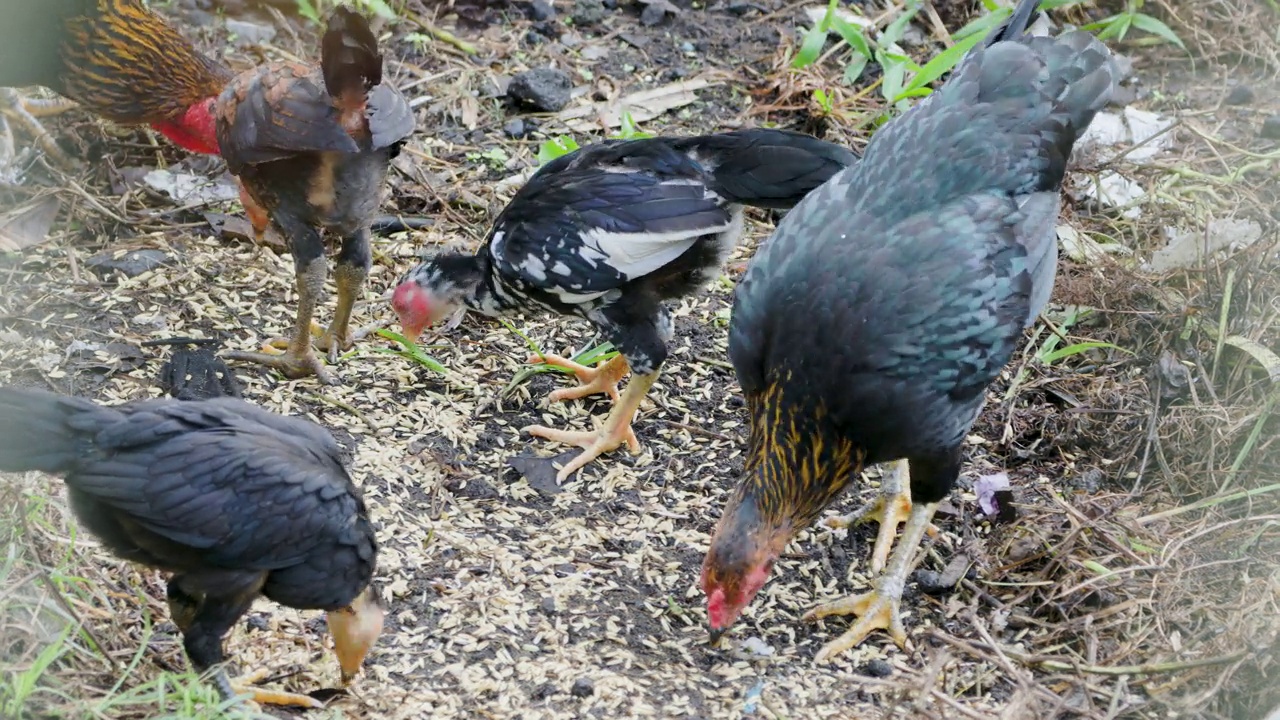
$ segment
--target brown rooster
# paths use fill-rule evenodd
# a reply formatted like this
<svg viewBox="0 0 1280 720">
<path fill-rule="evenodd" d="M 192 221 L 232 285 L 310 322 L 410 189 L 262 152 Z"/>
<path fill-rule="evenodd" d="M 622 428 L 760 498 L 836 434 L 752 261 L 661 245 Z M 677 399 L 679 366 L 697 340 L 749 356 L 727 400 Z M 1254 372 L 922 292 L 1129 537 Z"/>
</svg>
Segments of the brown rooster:
<svg viewBox="0 0 1280 720">
<path fill-rule="evenodd" d="M 370 226 L 378 208 L 390 161 L 414 128 L 414 117 L 403 95 L 382 80 L 382 58 L 375 38 L 363 16 L 339 6 L 330 18 L 322 39 L 320 67 L 290 62 L 268 63 L 238 76 L 216 100 L 217 140 L 230 171 L 238 176 L 248 196 L 244 202 L 252 220 L 254 212 L 264 212 L 288 242 L 295 264 L 299 300 L 294 336 L 270 343 L 287 348 L 283 355 L 264 352 L 231 352 L 227 358 L 262 363 L 294 378 L 313 374 L 328 384 L 336 381 L 312 351 L 311 321 L 325 282 L 323 229 L 335 232 L 342 238 L 336 269 L 338 301 L 334 319 L 319 341 L 331 364 L 354 341 L 349 325 L 352 308 L 366 278 L 371 259 Z"/>
<path fill-rule="evenodd" d="M 177 30 L 138 0 L 13 0 L 4 4 L 5 21 L 0 32 L 0 99 L 0 136 L 9 144 L 13 143 L 6 118 L 24 127 L 58 162 L 71 163 L 37 119 L 62 112 L 79 104 L 110 121 L 122 124 L 147 124 L 186 150 L 208 154 L 218 154 L 213 113 L 214 100 L 234 75 L 228 68 L 198 52 Z M 12 88 L 41 84 L 70 99 L 36 100 L 22 98 Z"/>
</svg>

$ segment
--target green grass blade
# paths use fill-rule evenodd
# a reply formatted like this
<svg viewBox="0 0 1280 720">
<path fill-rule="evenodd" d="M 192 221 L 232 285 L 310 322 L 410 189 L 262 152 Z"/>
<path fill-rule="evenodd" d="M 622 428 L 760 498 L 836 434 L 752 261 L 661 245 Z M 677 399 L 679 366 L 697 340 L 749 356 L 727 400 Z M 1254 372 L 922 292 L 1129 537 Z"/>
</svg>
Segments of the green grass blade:
<svg viewBox="0 0 1280 720">
<path fill-rule="evenodd" d="M 894 98 L 892 102 L 911 96 L 954 68 L 968 51 L 984 39 L 984 34 L 975 33 L 954 45 L 933 58 L 915 74 L 911 81 Z"/>
<path fill-rule="evenodd" d="M 1078 343 L 1046 353 L 1040 356 L 1040 361 L 1046 364 L 1051 364 L 1056 361 L 1070 356 L 1080 354 L 1092 349 L 1100 349 L 1104 348 L 1117 350 L 1132 355 L 1132 352 L 1111 343 L 1095 341 L 1087 341 Z"/>
<path fill-rule="evenodd" d="M 806 33 L 800 49 L 791 63 L 792 68 L 804 68 L 814 63 L 820 55 L 825 44 L 830 23 L 837 7 L 838 0 L 830 0 L 825 14 L 821 21 L 816 24 Z"/>
<path fill-rule="evenodd" d="M 1186 51 L 1183 43 L 1176 33 L 1165 23 L 1154 17 L 1140 13 L 1135 13 L 1132 17 L 1132 24 L 1139 29 L 1160 37 Z"/>
</svg>

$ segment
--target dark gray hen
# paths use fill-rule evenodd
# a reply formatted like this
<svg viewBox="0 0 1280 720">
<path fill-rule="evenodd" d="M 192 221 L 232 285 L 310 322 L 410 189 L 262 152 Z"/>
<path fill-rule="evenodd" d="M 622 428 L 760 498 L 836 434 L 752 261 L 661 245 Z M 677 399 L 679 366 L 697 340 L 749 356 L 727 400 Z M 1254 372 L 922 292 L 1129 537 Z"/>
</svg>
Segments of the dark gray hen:
<svg viewBox="0 0 1280 720">
<path fill-rule="evenodd" d="M 29 389 L 0 388 L 0 472 L 36 470 L 65 477 L 72 509 L 85 528 L 121 558 L 173 573 L 168 585 L 168 602 L 193 667 L 204 673 L 223 662 L 222 638 L 260 594 L 290 608 L 326 610 L 344 682 L 353 678 L 381 631 L 383 614 L 369 585 L 376 563 L 376 540 L 360 493 L 340 463 L 339 449 L 328 432 L 308 421 L 274 414 L 232 397 L 201 400 L 144 400 L 106 408 L 88 400 Z M 309 696 L 255 689 L 250 693 L 258 702 L 314 707 L 320 704 Z M 227 698 L 235 692 L 221 670 L 215 671 L 216 688 Z"/>
<path fill-rule="evenodd" d="M 592 322 L 621 354 L 601 368 L 588 368 L 559 356 L 532 357 L 573 371 L 582 385 L 552 393 L 553 401 L 607 392 L 617 403 L 599 432 L 571 432 L 534 425 L 524 429 L 532 434 L 584 449 L 558 472 L 561 481 L 598 456 L 625 443 L 636 453 L 640 448 L 630 426 L 635 413 L 665 360 L 673 323 L 663 302 L 695 292 L 715 278 L 742 235 L 744 206 L 787 209 L 857 158 L 849 150 L 804 134 L 778 130 L 756 129 L 701 136 L 606 141 L 563 156 L 541 167 L 502 212 L 477 256 L 443 253 L 406 273 L 392 300 L 406 335 L 413 339 L 426 327 L 464 307 L 494 316 L 530 309 L 577 316 Z M 629 370 L 636 375 L 620 398 L 616 385 Z"/>
<path fill-rule="evenodd" d="M 882 527 L 870 564 L 874 573 L 891 563 L 872 593 L 817 608 L 809 617 L 854 613 L 861 618 L 846 634 L 818 653 L 823 660 L 858 643 L 873 629 L 887 629 L 898 644 L 906 643 L 898 607 L 912 558 L 937 506 L 959 476 L 961 444 L 983 405 L 986 389 L 1010 359 L 1023 333 L 1050 296 L 1056 268 L 1055 224 L 1066 163 L 1074 143 L 1109 97 L 1117 73 L 1108 49 L 1084 31 L 1053 38 L 1026 38 L 1023 31 L 1037 0 L 1022 0 L 1012 21 L 971 54 L 937 92 L 875 134 L 860 164 L 835 176 L 796 206 L 751 263 L 736 292 L 730 331 L 730 354 L 752 418 L 744 476 L 727 505 L 704 563 L 702 582 L 713 636 L 725 631 L 764 583 L 773 562 L 793 535 L 809 525 L 869 464 L 900 460 L 879 503 L 838 523 L 877 517 Z M 900 546 L 889 560 L 894 532 L 906 518 Z"/>
</svg>

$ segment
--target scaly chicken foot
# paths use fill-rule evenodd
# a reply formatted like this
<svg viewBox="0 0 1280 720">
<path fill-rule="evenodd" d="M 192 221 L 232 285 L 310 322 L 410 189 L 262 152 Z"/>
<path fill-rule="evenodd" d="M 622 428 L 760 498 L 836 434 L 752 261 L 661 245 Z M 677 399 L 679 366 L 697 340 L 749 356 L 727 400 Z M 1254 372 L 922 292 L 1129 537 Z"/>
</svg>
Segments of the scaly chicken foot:
<svg viewBox="0 0 1280 720">
<path fill-rule="evenodd" d="M 872 573 L 880 573 L 885 567 L 899 526 L 907 520 L 912 509 L 909 474 L 909 462 L 905 459 L 894 462 L 882 477 L 880 493 L 875 500 L 850 514 L 830 517 L 823 521 L 826 526 L 836 530 L 873 521 L 878 522 L 879 528 L 868 567 Z M 930 524 L 927 531 L 931 537 L 937 537 L 938 529 Z"/>
<path fill-rule="evenodd" d="M 599 429 L 591 432 L 560 430 L 538 425 L 526 426 L 523 431 L 535 436 L 564 444 L 581 447 L 585 450 L 563 467 L 557 475 L 557 482 L 563 482 L 573 473 L 606 452 L 610 452 L 625 443 L 632 454 L 640 453 L 640 444 L 635 436 L 631 425 L 641 402 L 657 378 L 658 372 L 634 377 Z"/>
<path fill-rule="evenodd" d="M 337 378 L 328 371 L 313 350 L 311 328 L 313 316 L 318 297 L 322 294 L 326 270 L 323 256 L 312 261 L 300 269 L 296 279 L 299 298 L 295 331 L 283 354 L 260 352 L 230 351 L 225 354 L 228 359 L 259 364 L 278 370 L 287 377 L 293 379 L 314 375 L 324 384 L 337 384 Z"/>
<path fill-rule="evenodd" d="M 607 362 L 594 368 L 580 364 L 570 359 L 555 355 L 543 355 L 531 354 L 526 362 L 532 364 L 542 363 L 570 370 L 576 377 L 581 385 L 573 388 L 563 388 L 553 391 L 547 398 L 552 402 L 582 398 L 597 393 L 606 393 L 615 404 L 620 401 L 619 383 L 629 370 L 628 362 L 619 354 Z"/>
<path fill-rule="evenodd" d="M 367 270 L 359 266 L 340 262 L 335 272 L 335 279 L 337 287 L 337 303 L 334 317 L 328 329 L 321 334 L 316 344 L 317 348 L 327 353 L 327 359 L 330 364 L 336 364 L 340 352 L 350 349 L 355 341 L 355 336 L 350 327 L 350 320 L 353 308 L 367 277 Z"/>
<path fill-rule="evenodd" d="M 76 103 L 65 99 L 38 100 L 24 98 L 11 88 L 0 88 L 0 111 L 7 119 L 20 126 L 41 146 L 42 150 L 58 164 L 68 169 L 76 168 L 78 163 L 67 155 L 57 144 L 53 137 L 37 118 L 56 115 L 76 107 Z M 12 137 L 10 133 L 4 143 L 12 148 Z M 7 123 L 5 130 L 9 130 Z"/>
<path fill-rule="evenodd" d="M 901 617 L 901 600 L 907 577 L 914 564 L 915 555 L 937 509 L 938 502 L 914 506 L 903 528 L 900 544 L 891 556 L 887 570 L 875 581 L 875 589 L 871 592 L 852 596 L 816 607 L 805 614 L 804 621 L 814 621 L 832 615 L 855 615 L 859 618 L 843 635 L 824 646 L 815 657 L 815 662 L 822 663 L 859 644 L 874 630 L 887 630 L 895 643 L 905 650 L 906 634 Z"/>
<path fill-rule="evenodd" d="M 232 683 L 223 671 L 218 670 L 213 677 L 213 683 L 225 701 L 238 697 L 245 697 L 254 702 L 261 704 L 312 709 L 320 709 L 324 707 L 323 703 L 307 695 L 258 687 L 253 684 L 270 675 L 268 670 L 260 669 Z"/>
</svg>

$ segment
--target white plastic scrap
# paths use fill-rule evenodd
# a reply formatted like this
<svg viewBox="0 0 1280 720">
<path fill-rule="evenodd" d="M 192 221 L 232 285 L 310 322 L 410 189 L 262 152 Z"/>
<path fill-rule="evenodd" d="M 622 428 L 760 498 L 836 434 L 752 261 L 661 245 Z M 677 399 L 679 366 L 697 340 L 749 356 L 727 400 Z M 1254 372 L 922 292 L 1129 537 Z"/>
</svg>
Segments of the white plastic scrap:
<svg viewBox="0 0 1280 720">
<path fill-rule="evenodd" d="M 1123 158 L 1137 164 L 1145 164 L 1172 145 L 1174 137 L 1167 130 L 1174 124 L 1173 120 L 1158 114 L 1129 106 L 1124 108 L 1122 114 L 1099 112 L 1076 143 L 1077 152 L 1088 152 L 1109 151 L 1117 155 L 1123 153 Z"/>
<path fill-rule="evenodd" d="M 1077 185 L 1085 196 L 1094 200 L 1104 207 L 1128 207 L 1121 214 L 1124 218 L 1135 219 L 1141 217 L 1141 209 L 1135 202 L 1146 196 L 1146 192 L 1140 183 L 1125 177 L 1113 171 L 1108 171 L 1099 175 L 1095 181 L 1090 177 L 1083 177 L 1078 180 Z"/>
<path fill-rule="evenodd" d="M 1223 218 L 1209 221 L 1204 230 L 1193 230 L 1170 227 L 1164 229 L 1167 240 L 1165 247 L 1153 253 L 1146 269 L 1159 273 L 1196 266 L 1204 259 L 1224 250 L 1239 251 L 1256 243 L 1263 235 L 1262 228 L 1258 222 L 1246 219 Z"/>
<path fill-rule="evenodd" d="M 756 636 L 751 636 L 744 641 L 741 647 L 743 651 L 752 655 L 760 657 L 768 657 L 775 654 L 775 649 L 760 638 Z"/>
<path fill-rule="evenodd" d="M 980 476 L 974 486 L 979 506 L 983 513 L 990 517 L 997 516 L 1001 510 L 995 496 L 996 492 L 1010 489 L 1009 477 L 1004 471 L 996 474 Z"/>
</svg>

